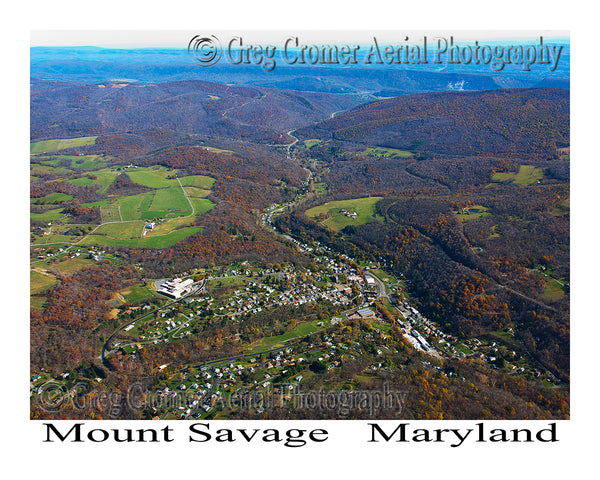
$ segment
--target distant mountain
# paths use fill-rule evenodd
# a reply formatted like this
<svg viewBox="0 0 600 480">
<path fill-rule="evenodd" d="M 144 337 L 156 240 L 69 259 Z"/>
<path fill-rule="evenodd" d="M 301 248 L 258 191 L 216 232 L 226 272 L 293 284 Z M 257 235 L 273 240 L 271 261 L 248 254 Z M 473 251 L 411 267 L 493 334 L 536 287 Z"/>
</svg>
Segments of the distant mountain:
<svg viewBox="0 0 600 480">
<path fill-rule="evenodd" d="M 569 70 L 569 49 L 567 44 L 562 56 L 562 61 L 554 72 L 535 68 L 527 72 L 516 66 L 509 71 L 508 67 L 501 72 L 493 71 L 489 65 L 445 65 L 441 67 L 432 63 L 417 66 L 411 65 L 380 66 L 368 65 L 362 61 L 353 66 L 307 65 L 288 66 L 281 62 L 271 71 L 265 71 L 260 65 L 231 65 L 224 61 L 208 68 L 198 66 L 184 48 L 170 48 L 115 49 L 88 47 L 34 47 L 30 49 L 30 73 L 33 78 L 94 83 L 125 81 L 135 83 L 158 83 L 194 80 L 223 83 L 238 86 L 252 86 L 315 92 L 351 94 L 369 100 L 385 97 L 424 92 L 454 90 L 458 88 L 468 91 L 504 88 L 530 88 L 547 79 L 559 83 L 550 86 L 568 88 Z"/>
<path fill-rule="evenodd" d="M 270 142 L 286 141 L 285 132 L 327 118 L 331 113 L 356 106 L 360 102 L 355 97 L 251 87 L 234 87 L 222 84 L 199 81 L 171 82 L 159 84 L 134 84 L 124 81 L 92 84 L 58 81 L 47 81 L 32 79 L 31 84 L 31 139 L 70 137 L 158 129 L 175 131 L 181 134 L 210 134 Z"/>
<path fill-rule="evenodd" d="M 475 92 L 452 92 L 409 95 L 375 102 L 360 106 L 314 125 L 297 130 L 297 135 L 306 138 L 326 139 L 403 149 L 432 154 L 465 155 L 502 155 L 514 157 L 523 156 L 546 158 L 554 156 L 557 148 L 569 145 L 569 91 L 552 88 L 533 88 L 529 89 L 511 89 Z"/>
</svg>

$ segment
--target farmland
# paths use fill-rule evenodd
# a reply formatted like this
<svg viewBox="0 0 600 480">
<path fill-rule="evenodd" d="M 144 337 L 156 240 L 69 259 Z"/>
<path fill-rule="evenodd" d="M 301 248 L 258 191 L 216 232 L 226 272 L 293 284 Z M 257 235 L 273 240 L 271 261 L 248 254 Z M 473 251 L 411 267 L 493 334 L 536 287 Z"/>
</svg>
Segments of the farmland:
<svg viewBox="0 0 600 480">
<path fill-rule="evenodd" d="M 57 151 L 70 148 L 94 144 L 97 138 L 96 136 L 89 136 L 87 137 L 83 137 L 68 139 L 57 139 L 35 142 L 30 144 L 30 154 L 36 154 Z"/>
<path fill-rule="evenodd" d="M 511 182 L 517 185 L 522 186 L 533 184 L 543 180 L 543 169 L 530 165 L 520 165 L 518 172 L 497 172 L 493 174 L 492 179 L 493 181 L 502 182 Z"/>
<path fill-rule="evenodd" d="M 81 242 L 85 245 L 123 245 L 162 248 L 169 246 L 198 231 L 200 227 L 191 227 L 195 217 L 212 209 L 216 205 L 206 198 L 210 193 L 215 179 L 201 175 L 184 176 L 179 184 L 176 171 L 165 167 L 109 166 L 111 158 L 91 155 L 81 156 L 61 156 L 52 157 L 33 156 L 31 171 L 38 176 L 49 175 L 46 186 L 61 181 L 74 186 L 31 200 L 30 220 L 45 223 L 46 227 L 37 226 L 33 231 L 32 244 L 65 243 Z M 80 203 L 82 208 L 99 208 L 99 223 L 82 225 L 75 231 L 69 226 L 76 220 L 64 213 L 63 208 L 78 202 L 75 195 L 62 192 L 90 186 L 99 186 L 94 195 L 102 199 Z M 57 142 L 31 147 L 36 151 L 46 151 L 50 148 L 61 148 L 77 142 Z M 123 173 L 128 189 L 120 190 L 114 182 Z M 144 228 L 147 222 L 153 222 L 154 228 Z"/>
<path fill-rule="evenodd" d="M 361 225 L 379 217 L 375 213 L 375 205 L 383 197 L 366 197 L 363 198 L 334 201 L 312 208 L 306 211 L 306 215 L 314 219 L 318 220 L 324 225 L 335 231 L 340 231 L 345 227 L 351 225 Z M 356 218 L 346 215 L 356 213 Z"/>
</svg>

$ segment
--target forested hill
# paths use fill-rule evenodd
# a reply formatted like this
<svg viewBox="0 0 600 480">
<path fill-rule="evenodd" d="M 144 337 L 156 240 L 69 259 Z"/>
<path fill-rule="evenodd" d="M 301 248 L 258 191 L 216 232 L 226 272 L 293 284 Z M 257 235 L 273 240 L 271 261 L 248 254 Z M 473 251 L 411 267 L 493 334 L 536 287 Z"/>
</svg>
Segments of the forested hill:
<svg viewBox="0 0 600 480">
<path fill-rule="evenodd" d="M 288 142 L 286 131 L 322 120 L 334 112 L 354 107 L 360 102 L 354 97 L 320 93 L 310 93 L 254 87 L 237 87 L 201 81 L 187 81 L 156 84 L 137 84 L 122 82 L 111 82 L 90 85 L 73 82 L 45 81 L 33 79 L 31 83 L 31 139 L 36 140 L 48 138 L 69 137 L 158 129 L 186 133 L 209 134 L 267 142 Z"/>
<path fill-rule="evenodd" d="M 511 89 L 475 92 L 449 92 L 407 95 L 363 105 L 312 126 L 298 130 L 298 134 L 305 138 L 329 139 L 402 149 L 431 154 L 462 155 L 498 155 L 514 157 L 550 158 L 556 155 L 556 149 L 569 145 L 569 91 L 555 88 L 539 88 L 535 89 Z"/>
</svg>

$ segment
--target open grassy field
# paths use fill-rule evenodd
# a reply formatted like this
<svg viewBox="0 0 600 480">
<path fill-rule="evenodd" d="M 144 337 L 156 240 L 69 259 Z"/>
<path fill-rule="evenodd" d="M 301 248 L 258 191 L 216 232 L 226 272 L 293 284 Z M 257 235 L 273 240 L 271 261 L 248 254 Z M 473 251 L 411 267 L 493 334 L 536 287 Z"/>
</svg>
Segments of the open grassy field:
<svg viewBox="0 0 600 480">
<path fill-rule="evenodd" d="M 455 212 L 457 215 L 459 220 L 463 222 L 475 220 L 492 215 L 488 211 L 487 207 L 480 205 L 476 205 L 470 206 L 462 210 Z"/>
<path fill-rule="evenodd" d="M 162 188 L 156 191 L 153 199 L 149 207 L 149 211 L 156 212 L 173 212 L 178 216 L 180 216 L 191 213 L 191 209 L 181 187 L 177 186 L 176 187 Z"/>
<path fill-rule="evenodd" d="M 116 239 L 109 237 L 92 234 L 81 243 L 88 245 L 116 245 L 133 246 L 155 248 L 163 248 L 171 246 L 187 237 L 196 233 L 202 228 L 198 227 L 185 227 L 164 235 L 152 237 L 152 236 L 141 237 L 136 239 Z"/>
<path fill-rule="evenodd" d="M 60 155 L 56 156 L 39 156 L 34 160 L 37 162 L 41 162 L 45 165 L 57 166 L 60 162 L 67 167 L 76 170 L 84 170 L 86 171 L 104 168 L 108 163 L 107 159 L 99 155 L 83 155 L 79 156 Z"/>
<path fill-rule="evenodd" d="M 412 152 L 408 151 L 390 148 L 380 147 L 375 147 L 373 148 L 368 148 L 360 153 L 364 155 L 368 155 L 377 157 L 390 158 L 408 158 L 413 156 Z"/>
<path fill-rule="evenodd" d="M 191 202 L 194 208 L 195 215 L 203 214 L 211 210 L 216 205 L 211 201 L 204 198 L 190 198 L 190 202 Z"/>
<path fill-rule="evenodd" d="M 45 291 L 54 286 L 57 282 L 56 278 L 50 274 L 44 274 L 31 270 L 30 273 L 30 295 L 34 295 Z"/>
<path fill-rule="evenodd" d="M 72 170 L 68 168 L 64 167 L 55 167 L 51 165 L 32 164 L 30 170 L 31 175 L 60 175 L 62 176 L 71 174 Z"/>
<path fill-rule="evenodd" d="M 80 256 L 72 259 L 68 259 L 57 263 L 51 264 L 51 269 L 58 269 L 62 274 L 70 275 L 80 270 L 85 267 L 95 264 L 95 260 L 85 258 Z"/>
<path fill-rule="evenodd" d="M 249 346 L 249 353 L 255 353 L 284 345 L 286 341 L 298 337 L 304 336 L 318 331 L 324 328 L 319 326 L 320 320 L 316 320 L 312 321 L 306 322 L 300 324 L 293 329 L 281 335 L 269 337 L 265 337 Z M 324 321 L 326 326 L 330 322 Z"/>
<path fill-rule="evenodd" d="M 565 293 L 563 286 L 554 279 L 547 279 L 547 280 L 544 286 L 544 292 L 542 295 L 543 300 L 551 302 L 556 301 L 564 297 Z"/>
<path fill-rule="evenodd" d="M 560 216 L 569 214 L 570 212 L 570 199 L 568 198 L 564 200 L 562 200 L 554 205 L 551 211 L 552 215 L 556 216 Z"/>
<path fill-rule="evenodd" d="M 36 154 L 57 151 L 69 148 L 94 144 L 96 142 L 97 136 L 91 136 L 87 137 L 81 137 L 69 139 L 55 139 L 30 143 L 30 154 Z"/>
<path fill-rule="evenodd" d="M 192 227 L 195 217 L 212 209 L 216 205 L 206 198 L 215 180 L 210 177 L 199 175 L 182 177 L 188 192 L 189 202 L 175 175 L 176 171 L 161 167 L 150 168 L 126 168 L 130 180 L 153 190 L 141 194 L 121 196 L 110 194 L 108 198 L 85 204 L 86 207 L 99 206 L 103 225 L 81 243 L 85 244 L 142 246 L 158 248 L 169 246 L 199 231 L 201 227 Z M 101 185 L 100 193 L 105 193 L 123 167 L 113 167 L 87 172 L 78 178 L 66 180 L 78 186 L 89 185 Z M 104 166 L 96 163 L 100 157 L 88 156 L 61 156 L 61 158 L 48 159 L 49 164 L 33 165 L 43 173 L 51 173 L 61 176 L 60 172 L 71 176 L 74 170 L 52 166 L 66 159 L 74 163 L 79 162 L 80 171 L 90 167 Z M 57 230 L 58 226 L 54 226 L 51 234 L 37 236 L 32 243 L 71 242 L 82 240 L 82 237 L 66 236 Z M 31 220 L 41 221 L 46 223 L 62 220 L 68 222 L 69 218 L 61 214 L 62 208 L 52 208 L 42 213 L 31 213 Z M 50 205 L 57 205 L 74 197 L 60 193 L 53 193 L 41 199 L 31 200 Z M 160 219 L 167 219 L 157 224 L 155 230 L 149 231 L 143 236 L 145 220 Z M 192 210 L 190 203 L 194 206 L 195 215 L 191 216 Z"/>
<path fill-rule="evenodd" d="M 321 143 L 322 143 L 322 140 L 316 139 L 306 139 L 308 140 L 304 140 L 304 144 L 306 147 L 307 148 L 312 148 L 312 147 Z"/>
<path fill-rule="evenodd" d="M 315 193 L 319 194 L 323 194 L 327 193 L 328 188 L 328 184 L 326 183 L 314 183 L 313 186 L 315 190 Z"/>
<path fill-rule="evenodd" d="M 57 209 L 53 209 L 42 213 L 30 213 L 30 219 L 45 222 L 51 222 L 63 218 L 62 211 L 62 207 Z"/>
<path fill-rule="evenodd" d="M 67 180 L 71 183 L 77 186 L 91 185 L 95 185 L 99 184 L 103 187 L 98 191 L 103 194 L 114 181 L 118 174 L 118 173 L 113 171 L 109 169 L 102 169 L 93 172 L 81 177 L 73 179 Z M 90 176 L 95 178 L 89 178 Z"/>
<path fill-rule="evenodd" d="M 179 185 L 174 173 L 163 167 L 159 168 L 154 167 L 150 168 L 130 168 L 125 171 L 133 182 L 151 188 L 155 188 L 178 187 Z"/>
<path fill-rule="evenodd" d="M 135 221 L 131 222 L 115 223 L 102 225 L 94 232 L 93 236 L 106 236 L 115 239 L 135 239 L 141 237 L 143 228 L 146 223 L 143 221 Z"/>
<path fill-rule="evenodd" d="M 127 303 L 131 304 L 142 301 L 147 299 L 158 295 L 155 291 L 142 284 L 138 285 L 133 285 L 119 292 L 118 293 L 124 298 Z"/>
<path fill-rule="evenodd" d="M 208 189 L 204 189 L 196 187 L 186 186 L 184 189 L 186 193 L 189 197 L 200 198 L 204 198 L 209 195 L 211 191 Z"/>
<path fill-rule="evenodd" d="M 111 222 L 117 222 L 121 221 L 121 216 L 119 213 L 119 204 L 108 204 L 106 205 L 101 205 L 100 207 L 102 219 L 102 223 Z"/>
<path fill-rule="evenodd" d="M 314 219 L 319 220 L 319 214 L 329 215 L 329 217 L 320 222 L 334 231 L 339 231 L 349 225 L 361 225 L 369 221 L 376 219 L 375 212 L 375 204 L 384 197 L 365 197 L 363 198 L 334 201 L 312 208 L 306 211 L 306 215 Z M 359 215 L 356 219 L 347 216 L 341 212 L 342 208 L 351 213 L 355 212 Z"/>
<path fill-rule="evenodd" d="M 187 186 L 196 187 L 204 189 L 211 189 L 215 181 L 215 179 L 211 177 L 199 175 L 194 175 L 192 176 L 187 176 L 179 178 L 183 186 Z"/>
<path fill-rule="evenodd" d="M 31 203 L 38 204 L 59 204 L 63 202 L 73 200 L 74 196 L 63 193 L 56 192 L 45 196 L 40 198 L 31 199 Z"/>
<path fill-rule="evenodd" d="M 497 172 L 492 175 L 492 180 L 499 182 L 511 182 L 517 185 L 523 186 L 532 184 L 542 180 L 543 178 L 543 169 L 541 168 L 530 165 L 520 165 L 518 172 Z"/>
</svg>

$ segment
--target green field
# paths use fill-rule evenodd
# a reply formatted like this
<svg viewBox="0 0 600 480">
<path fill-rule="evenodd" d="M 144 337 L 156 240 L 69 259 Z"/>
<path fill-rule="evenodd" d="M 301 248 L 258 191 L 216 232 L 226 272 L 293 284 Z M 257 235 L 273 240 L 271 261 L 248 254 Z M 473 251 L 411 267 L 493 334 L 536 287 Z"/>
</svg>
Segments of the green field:
<svg viewBox="0 0 600 480">
<path fill-rule="evenodd" d="M 153 248 L 165 248 L 171 246 L 187 237 L 196 233 L 202 229 L 199 227 L 187 227 L 179 229 L 167 234 L 159 236 L 150 236 L 134 239 L 117 239 L 93 234 L 86 238 L 82 243 L 88 245 L 112 245 L 133 246 Z"/>
<path fill-rule="evenodd" d="M 119 294 L 124 298 L 127 303 L 131 304 L 146 300 L 157 295 L 155 291 L 151 289 L 146 286 L 139 284 L 141 285 L 134 285 L 120 291 Z"/>
<path fill-rule="evenodd" d="M 163 188 L 156 191 L 149 210 L 153 212 L 175 212 L 179 216 L 191 213 L 191 209 L 187 199 L 186 198 L 181 187 L 177 186 L 178 187 Z"/>
<path fill-rule="evenodd" d="M 184 189 L 186 193 L 189 197 L 200 198 L 204 198 L 209 195 L 211 191 L 208 189 L 204 189 L 196 187 L 186 186 Z"/>
<path fill-rule="evenodd" d="M 60 163 L 68 163 L 67 167 L 76 170 L 93 170 L 103 168 L 108 164 L 108 160 L 101 156 L 97 155 L 83 155 L 79 156 L 59 155 L 57 156 L 40 156 L 35 158 L 35 162 L 40 162 L 46 165 L 56 166 Z"/>
<path fill-rule="evenodd" d="M 375 215 L 375 204 L 384 197 L 365 197 L 363 198 L 334 201 L 312 208 L 306 211 L 306 215 L 320 222 L 324 225 L 335 231 L 339 231 L 349 225 L 361 225 L 376 218 L 382 219 Z M 356 212 L 359 216 L 356 218 L 350 218 L 340 211 L 344 209 L 351 213 Z M 318 215 L 324 215 L 329 217 L 322 220 Z"/>
<path fill-rule="evenodd" d="M 35 142 L 30 144 L 30 154 L 36 154 L 57 151 L 69 148 L 94 144 L 96 142 L 97 136 L 90 136 L 88 137 L 83 137 L 68 139 L 58 139 Z"/>
<path fill-rule="evenodd" d="M 119 213 L 119 204 L 110 204 L 108 205 L 101 205 L 100 209 L 101 211 L 102 223 L 111 222 L 121 222 L 121 217 Z"/>
<path fill-rule="evenodd" d="M 50 165 L 32 164 L 30 170 L 31 175 L 36 175 L 40 176 L 45 175 L 53 175 L 62 176 L 69 175 L 73 172 L 71 169 L 64 167 L 55 167 Z"/>
<path fill-rule="evenodd" d="M 378 147 L 373 148 L 368 148 L 360 153 L 364 155 L 387 158 L 408 158 L 413 156 L 412 152 L 408 151 L 390 148 Z"/>
<path fill-rule="evenodd" d="M 566 199 L 561 201 L 554 205 L 551 211 L 552 215 L 556 216 L 560 216 L 569 214 L 570 212 L 570 199 L 568 198 Z"/>
<path fill-rule="evenodd" d="M 94 232 L 93 236 L 106 236 L 115 239 L 132 239 L 141 238 L 142 232 L 145 222 L 143 221 L 132 221 L 134 222 L 129 222 L 106 224 L 101 226 Z"/>
<path fill-rule="evenodd" d="M 85 258 L 81 256 L 75 258 L 62 261 L 58 263 L 51 264 L 50 267 L 53 269 L 58 269 L 62 274 L 70 275 L 79 270 L 83 268 L 94 264 L 96 262 L 93 260 Z"/>
<path fill-rule="evenodd" d="M 126 172 L 130 179 L 135 183 L 152 188 L 179 187 L 179 183 L 175 177 L 175 172 L 169 170 L 164 168 L 130 168 L 126 170 Z"/>
<path fill-rule="evenodd" d="M 211 189 L 215 181 L 215 179 L 211 177 L 199 175 L 189 176 L 181 177 L 180 180 L 182 185 L 185 186 L 197 187 L 203 189 Z"/>
<path fill-rule="evenodd" d="M 103 186 L 99 191 L 100 193 L 104 193 L 117 177 L 118 173 L 113 171 L 109 169 L 101 169 L 87 175 L 77 178 L 69 180 L 68 181 L 73 184 L 77 186 L 91 185 L 95 185 L 99 184 Z M 96 177 L 94 178 L 89 178 L 89 176 Z"/>
<path fill-rule="evenodd" d="M 520 165 L 518 172 L 497 172 L 492 175 L 492 180 L 499 182 L 511 182 L 519 186 L 534 184 L 543 179 L 543 169 L 541 168 L 530 165 Z"/>
<path fill-rule="evenodd" d="M 300 324 L 293 329 L 281 335 L 269 337 L 265 337 L 250 346 L 249 351 L 251 353 L 256 353 L 276 347 L 278 345 L 282 345 L 287 341 L 294 338 L 304 336 L 318 331 L 324 328 L 317 325 L 323 320 L 313 320 L 315 321 L 305 322 Z M 326 326 L 329 322 L 325 321 Z"/>
<path fill-rule="evenodd" d="M 314 183 L 313 186 L 315 190 L 315 193 L 320 194 L 320 195 L 323 194 L 327 193 L 328 188 L 328 184 L 326 183 Z"/>
<path fill-rule="evenodd" d="M 322 140 L 316 139 L 306 139 L 308 140 L 304 140 L 304 145 L 309 149 L 318 144 L 322 143 Z"/>
<path fill-rule="evenodd" d="M 51 275 L 45 275 L 41 273 L 34 271 L 30 271 L 30 295 L 34 295 L 46 291 L 57 283 L 57 281 L 55 277 Z"/>
<path fill-rule="evenodd" d="M 45 222 L 51 222 L 63 218 L 62 212 L 62 208 L 55 209 L 49 210 L 43 213 L 30 213 L 30 219 Z"/>
<path fill-rule="evenodd" d="M 195 215 L 202 214 L 207 212 L 214 208 L 215 204 L 211 201 L 207 199 L 203 198 L 190 198 L 190 201 L 194 207 L 194 211 Z"/>
<path fill-rule="evenodd" d="M 457 215 L 459 220 L 463 222 L 479 219 L 491 215 L 488 211 L 487 207 L 480 205 L 476 205 L 472 206 L 469 206 L 459 211 L 455 212 Z"/>
<path fill-rule="evenodd" d="M 177 171 L 161 167 L 150 168 L 126 168 L 130 180 L 153 190 L 141 194 L 120 196 L 113 194 L 102 200 L 83 204 L 87 207 L 100 206 L 103 224 L 81 243 L 85 244 L 142 246 L 158 248 L 169 246 L 199 231 L 201 227 L 193 227 L 195 216 L 211 210 L 216 204 L 206 198 L 209 194 L 215 179 L 200 175 L 187 176 L 181 179 L 186 186 L 189 201 L 175 176 Z M 47 158 L 47 164 L 37 164 L 32 167 L 40 173 L 52 173 L 59 176 L 63 173 L 72 177 L 74 170 L 53 166 L 66 159 L 70 161 L 75 169 L 83 169 L 105 165 L 105 161 L 93 156 L 62 156 L 58 158 Z M 83 174 L 78 178 L 66 180 L 77 186 L 92 185 L 101 185 L 100 193 L 105 193 L 123 167 L 104 168 Z M 52 234 L 39 236 L 32 242 L 35 244 L 57 242 L 65 243 L 80 241 L 82 237 L 61 235 L 58 226 L 53 226 Z M 41 213 L 31 213 L 31 220 L 47 223 L 59 220 L 69 220 L 66 216 L 61 214 L 62 208 L 54 208 Z M 52 205 L 71 200 L 72 196 L 59 193 L 53 193 L 42 198 L 31 201 Z M 144 232 L 144 220 L 162 219 L 153 230 Z M 195 215 L 191 216 L 192 210 L 189 204 L 193 206 Z"/>
<path fill-rule="evenodd" d="M 74 196 L 66 194 L 56 192 L 58 193 L 53 193 L 40 198 L 31 199 L 31 202 L 35 204 L 58 204 L 67 201 L 73 200 Z"/>
</svg>

